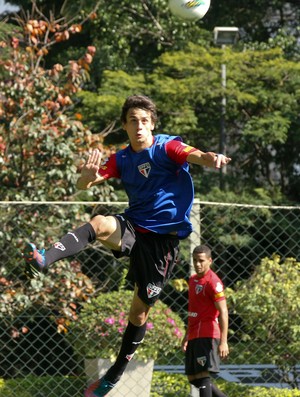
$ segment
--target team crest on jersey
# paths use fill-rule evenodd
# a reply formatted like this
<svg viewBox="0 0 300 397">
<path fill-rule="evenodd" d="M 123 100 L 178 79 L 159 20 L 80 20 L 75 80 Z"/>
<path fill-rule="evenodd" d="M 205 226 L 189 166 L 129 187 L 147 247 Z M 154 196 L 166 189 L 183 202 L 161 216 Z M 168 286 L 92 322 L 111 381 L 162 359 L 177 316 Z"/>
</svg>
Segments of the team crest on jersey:
<svg viewBox="0 0 300 397">
<path fill-rule="evenodd" d="M 151 298 L 158 295 L 161 292 L 161 288 L 151 283 L 150 282 L 147 286 L 147 294 L 148 298 Z"/>
<path fill-rule="evenodd" d="M 201 356 L 203 357 L 197 357 L 197 362 L 200 366 L 204 367 L 204 364 L 205 366 L 207 360 L 205 356 Z"/>
<path fill-rule="evenodd" d="M 196 294 L 197 294 L 201 293 L 203 289 L 203 285 L 197 285 L 196 284 L 195 289 Z"/>
<path fill-rule="evenodd" d="M 138 166 L 138 169 L 141 174 L 147 178 L 148 178 L 149 175 L 151 170 L 151 166 L 149 162 L 142 164 Z"/>
</svg>

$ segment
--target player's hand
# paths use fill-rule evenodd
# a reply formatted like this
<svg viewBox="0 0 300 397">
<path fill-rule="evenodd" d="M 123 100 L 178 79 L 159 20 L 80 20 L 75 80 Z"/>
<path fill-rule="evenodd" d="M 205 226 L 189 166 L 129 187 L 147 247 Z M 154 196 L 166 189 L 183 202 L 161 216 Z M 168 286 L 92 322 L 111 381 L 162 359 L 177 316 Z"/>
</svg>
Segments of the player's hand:
<svg viewBox="0 0 300 397">
<path fill-rule="evenodd" d="M 81 177 L 86 180 L 88 181 L 92 181 L 96 179 L 98 174 L 98 170 L 99 170 L 102 158 L 102 154 L 97 148 L 90 153 L 86 162 L 84 165 L 81 170 Z"/>
<path fill-rule="evenodd" d="M 102 158 L 102 154 L 98 149 L 94 149 L 89 155 L 85 163 L 82 167 L 81 170 L 81 174 L 78 180 L 77 181 L 77 188 L 81 190 L 84 190 L 90 187 L 94 184 L 98 182 L 96 181 L 101 177 L 98 173 L 101 163 Z"/>
<path fill-rule="evenodd" d="M 231 158 L 224 156 L 226 155 L 220 154 L 216 154 L 215 167 L 217 168 L 221 168 L 226 165 L 231 161 Z"/>
<path fill-rule="evenodd" d="M 229 354 L 229 348 L 227 343 L 225 342 L 221 342 L 218 349 L 219 351 L 219 355 L 221 359 L 226 359 Z"/>
<path fill-rule="evenodd" d="M 184 352 L 185 353 L 187 348 L 188 342 L 188 340 L 186 336 L 182 339 L 181 345 L 181 349 L 183 353 Z"/>
</svg>

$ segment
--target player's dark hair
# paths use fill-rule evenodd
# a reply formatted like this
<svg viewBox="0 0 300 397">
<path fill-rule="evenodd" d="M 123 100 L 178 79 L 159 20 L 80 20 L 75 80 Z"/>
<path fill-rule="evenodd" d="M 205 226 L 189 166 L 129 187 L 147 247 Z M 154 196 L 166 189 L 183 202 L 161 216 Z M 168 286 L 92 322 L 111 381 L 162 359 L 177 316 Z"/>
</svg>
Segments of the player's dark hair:
<svg viewBox="0 0 300 397">
<path fill-rule="evenodd" d="M 212 253 L 211 249 L 208 246 L 204 245 L 199 245 L 195 247 L 193 251 L 193 254 L 198 254 L 203 253 L 205 254 L 207 258 L 212 258 Z"/>
<path fill-rule="evenodd" d="M 152 100 L 148 97 L 143 95 L 133 95 L 128 97 L 123 105 L 121 115 L 121 122 L 124 123 L 126 122 L 126 117 L 129 109 L 133 108 L 137 108 L 145 110 L 151 112 L 151 118 L 153 123 L 155 124 L 157 120 L 157 113 L 156 106 Z"/>
</svg>

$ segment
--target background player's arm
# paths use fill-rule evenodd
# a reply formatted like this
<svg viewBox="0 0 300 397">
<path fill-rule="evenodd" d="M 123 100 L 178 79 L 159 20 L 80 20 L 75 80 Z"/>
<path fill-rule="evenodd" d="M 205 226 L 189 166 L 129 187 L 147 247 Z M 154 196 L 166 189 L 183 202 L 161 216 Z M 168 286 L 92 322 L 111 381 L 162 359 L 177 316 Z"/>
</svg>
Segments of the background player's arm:
<svg viewBox="0 0 300 397">
<path fill-rule="evenodd" d="M 228 310 L 226 301 L 225 299 L 214 303 L 216 304 L 215 305 L 215 306 L 219 312 L 219 323 L 221 332 L 221 336 L 219 348 L 219 354 L 221 358 L 225 358 L 229 355 L 229 350 L 227 341 L 228 335 Z"/>
<path fill-rule="evenodd" d="M 97 149 L 90 154 L 86 162 L 83 166 L 81 170 L 81 174 L 77 181 L 76 187 L 80 190 L 84 190 L 88 189 L 93 186 L 104 182 L 105 178 L 98 173 L 101 162 L 102 156 L 101 152 Z"/>
<path fill-rule="evenodd" d="M 186 332 L 182 340 L 181 344 L 181 348 L 183 352 L 186 352 L 188 341 L 188 332 L 186 329 Z"/>
<path fill-rule="evenodd" d="M 190 163 L 205 166 L 216 168 L 220 168 L 227 164 L 231 161 L 231 158 L 227 157 L 226 156 L 222 154 L 218 154 L 211 152 L 203 152 L 200 150 L 194 150 L 194 151 L 190 153 L 187 157 L 186 161 Z"/>
</svg>

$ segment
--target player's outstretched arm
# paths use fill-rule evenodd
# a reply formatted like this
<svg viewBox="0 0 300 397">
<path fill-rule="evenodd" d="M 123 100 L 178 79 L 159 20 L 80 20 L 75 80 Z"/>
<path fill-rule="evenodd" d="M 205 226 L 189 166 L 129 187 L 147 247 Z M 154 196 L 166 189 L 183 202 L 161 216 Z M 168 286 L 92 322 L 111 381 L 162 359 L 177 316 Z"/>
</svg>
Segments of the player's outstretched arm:
<svg viewBox="0 0 300 397">
<path fill-rule="evenodd" d="M 218 154 L 211 152 L 203 152 L 199 150 L 195 150 L 197 151 L 194 151 L 188 155 L 187 160 L 189 163 L 216 168 L 221 168 L 226 165 L 232 160 L 228 157 L 222 154 Z"/>
<path fill-rule="evenodd" d="M 98 172 L 100 167 L 102 156 L 101 152 L 97 148 L 91 152 L 81 170 L 81 174 L 77 181 L 76 187 L 81 190 L 85 190 L 95 185 L 102 183 L 104 179 Z"/>
</svg>

